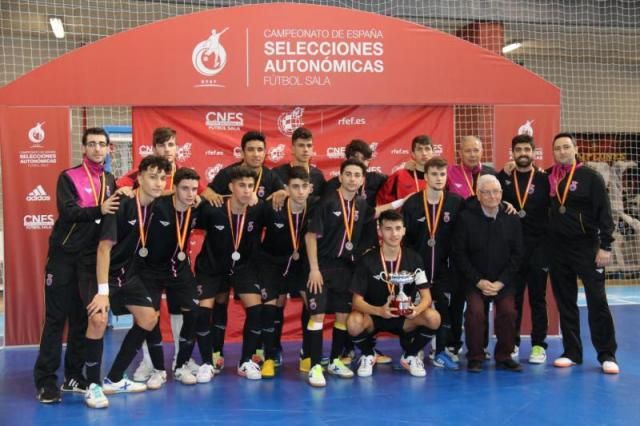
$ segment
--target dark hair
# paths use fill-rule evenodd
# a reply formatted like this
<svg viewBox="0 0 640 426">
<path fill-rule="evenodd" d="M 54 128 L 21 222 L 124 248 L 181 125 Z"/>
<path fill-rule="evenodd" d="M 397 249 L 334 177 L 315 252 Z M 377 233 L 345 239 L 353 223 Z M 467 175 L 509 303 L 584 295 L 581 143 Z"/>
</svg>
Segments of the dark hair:
<svg viewBox="0 0 640 426">
<path fill-rule="evenodd" d="M 426 174 L 430 168 L 435 168 L 439 169 L 442 168 L 446 168 L 448 164 L 446 160 L 444 158 L 440 157 L 432 157 L 432 158 L 428 160 L 425 164 L 424 169 L 425 173 L 425 177 L 426 179 Z"/>
<path fill-rule="evenodd" d="M 400 221 L 404 223 L 403 215 L 397 211 L 393 209 L 389 209 L 382 212 L 378 218 L 378 225 L 382 227 L 383 221 Z"/>
<path fill-rule="evenodd" d="M 256 172 L 252 169 L 248 167 L 239 165 L 231 168 L 228 174 L 229 182 L 231 182 L 245 178 L 252 178 L 256 184 L 258 177 Z"/>
<path fill-rule="evenodd" d="M 164 158 L 160 156 L 153 155 L 149 155 L 141 160 L 138 169 L 139 174 L 150 169 L 156 168 L 160 171 L 164 171 L 166 174 L 170 174 L 172 170 L 172 166 L 170 162 Z"/>
<path fill-rule="evenodd" d="M 110 139 L 108 133 L 103 128 L 99 127 L 91 127 L 93 128 L 88 128 L 83 132 L 82 139 L 82 145 L 86 147 L 87 141 L 87 139 L 89 135 L 102 135 L 106 137 L 106 140 L 107 144 L 110 144 Z"/>
<path fill-rule="evenodd" d="M 156 145 L 163 144 L 171 139 L 176 137 L 176 132 L 174 129 L 167 127 L 161 127 L 155 129 L 152 136 L 153 146 L 155 147 Z"/>
<path fill-rule="evenodd" d="M 178 186 L 182 180 L 200 180 L 200 176 L 194 169 L 187 167 L 179 167 L 176 171 L 173 177 L 173 182 L 174 186 Z"/>
<path fill-rule="evenodd" d="M 345 168 L 349 166 L 354 165 L 360 167 L 362 170 L 363 174 L 366 174 L 366 167 L 361 161 L 351 158 L 349 158 L 342 162 L 340 166 L 340 174 L 342 174 L 343 173 Z"/>
<path fill-rule="evenodd" d="M 412 141 L 411 149 L 412 153 L 415 149 L 417 145 L 429 146 L 433 148 L 433 146 L 431 138 L 427 135 L 419 135 L 415 137 L 414 137 Z"/>
<path fill-rule="evenodd" d="M 264 134 L 260 132 L 256 131 L 248 131 L 242 136 L 241 143 L 241 149 L 244 151 L 246 144 L 250 141 L 252 141 L 257 140 L 263 142 L 266 148 L 266 138 Z"/>
<path fill-rule="evenodd" d="M 359 139 L 354 139 L 346 146 L 345 151 L 345 158 L 349 159 L 350 158 L 354 157 L 356 153 L 360 153 L 363 155 L 364 159 L 368 160 L 372 158 L 373 152 L 369 145 L 363 140 Z"/>
<path fill-rule="evenodd" d="M 304 181 L 309 182 L 310 178 L 309 172 L 303 167 L 299 166 L 294 166 L 292 167 L 291 167 L 288 174 L 287 183 L 291 181 L 293 179 L 300 179 Z"/>
<path fill-rule="evenodd" d="M 513 150 L 517 144 L 528 144 L 531 146 L 532 150 L 535 150 L 535 145 L 533 137 L 527 134 L 520 134 L 516 136 L 512 139 L 511 148 L 512 146 L 512 152 Z"/>
<path fill-rule="evenodd" d="M 563 138 L 569 138 L 574 146 L 575 147 L 577 147 L 577 143 L 574 135 L 570 133 L 566 132 L 563 132 L 559 133 L 554 136 L 552 146 L 555 145 L 555 141 L 558 139 Z"/>
<path fill-rule="evenodd" d="M 310 130 L 306 128 L 302 127 L 298 127 L 300 128 L 295 129 L 291 137 L 291 139 L 292 145 L 297 139 L 301 139 L 308 140 L 312 139 L 312 134 Z"/>
</svg>

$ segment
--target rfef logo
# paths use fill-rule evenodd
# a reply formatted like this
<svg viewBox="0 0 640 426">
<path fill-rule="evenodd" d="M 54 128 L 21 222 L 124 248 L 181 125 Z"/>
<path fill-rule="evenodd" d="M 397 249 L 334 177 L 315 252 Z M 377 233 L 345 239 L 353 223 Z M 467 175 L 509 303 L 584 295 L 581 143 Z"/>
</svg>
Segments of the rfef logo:
<svg viewBox="0 0 640 426">
<path fill-rule="evenodd" d="M 280 114 L 277 121 L 278 128 L 281 133 L 285 136 L 291 136 L 296 129 L 303 126 L 304 124 L 302 120 L 304 111 L 304 108 L 300 107 L 295 107 L 291 112 L 285 113 Z"/>
<path fill-rule="evenodd" d="M 274 162 L 278 162 L 284 158 L 285 152 L 285 146 L 284 144 L 280 144 L 276 146 L 269 149 L 268 152 L 269 157 L 270 161 Z"/>
<path fill-rule="evenodd" d="M 28 138 L 33 145 L 37 145 L 41 144 L 44 140 L 46 135 L 44 130 L 43 126 L 46 122 L 37 122 L 34 127 L 29 130 L 28 134 Z"/>
<path fill-rule="evenodd" d="M 223 70 L 227 62 L 227 54 L 225 49 L 220 42 L 220 38 L 228 29 L 228 27 L 219 32 L 214 29 L 211 30 L 211 34 L 206 40 L 202 41 L 196 45 L 192 52 L 192 63 L 197 72 L 205 76 L 210 77 L 218 74 Z"/>
<path fill-rule="evenodd" d="M 534 131 L 532 125 L 534 121 L 535 120 L 526 120 L 526 122 L 519 127 L 517 133 L 519 135 L 528 135 L 533 137 L 534 133 Z"/>
</svg>

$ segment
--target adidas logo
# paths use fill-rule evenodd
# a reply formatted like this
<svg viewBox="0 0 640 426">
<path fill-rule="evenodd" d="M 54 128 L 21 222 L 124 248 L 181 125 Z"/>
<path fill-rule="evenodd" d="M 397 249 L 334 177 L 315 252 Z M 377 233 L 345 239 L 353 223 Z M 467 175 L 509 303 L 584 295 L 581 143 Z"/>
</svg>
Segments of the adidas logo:
<svg viewBox="0 0 640 426">
<path fill-rule="evenodd" d="M 26 201 L 50 201 L 51 197 L 47 194 L 42 185 L 39 185 L 31 191 L 26 197 Z"/>
</svg>

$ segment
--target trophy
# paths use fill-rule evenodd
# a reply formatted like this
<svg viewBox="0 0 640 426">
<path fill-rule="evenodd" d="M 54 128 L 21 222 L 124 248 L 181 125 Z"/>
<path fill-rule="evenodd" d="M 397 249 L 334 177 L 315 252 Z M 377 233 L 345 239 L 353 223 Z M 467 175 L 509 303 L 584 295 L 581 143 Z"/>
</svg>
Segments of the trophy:
<svg viewBox="0 0 640 426">
<path fill-rule="evenodd" d="M 398 293 L 394 296 L 390 303 L 390 307 L 397 311 L 397 315 L 404 316 L 410 315 L 413 313 L 412 302 L 410 298 L 404 292 L 404 286 L 413 283 L 415 279 L 415 273 L 411 273 L 407 271 L 400 271 L 402 272 L 383 273 L 386 277 L 388 282 L 394 285 L 397 285 L 399 289 Z"/>
</svg>

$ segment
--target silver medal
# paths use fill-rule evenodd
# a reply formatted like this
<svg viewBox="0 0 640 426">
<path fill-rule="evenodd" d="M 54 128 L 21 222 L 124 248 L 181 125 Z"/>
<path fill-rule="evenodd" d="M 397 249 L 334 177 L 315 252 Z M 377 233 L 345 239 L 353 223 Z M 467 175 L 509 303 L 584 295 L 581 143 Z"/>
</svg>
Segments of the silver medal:
<svg viewBox="0 0 640 426">
<path fill-rule="evenodd" d="M 239 252 L 238 251 L 234 251 L 231 256 L 232 260 L 236 261 L 240 260 L 241 256 Z"/>
<path fill-rule="evenodd" d="M 523 208 L 522 210 L 518 211 L 518 213 L 517 213 L 520 218 L 525 218 L 526 216 L 526 212 Z"/>
<path fill-rule="evenodd" d="M 177 254 L 177 259 L 180 261 L 184 261 L 186 258 L 187 257 L 185 252 L 181 251 Z"/>
<path fill-rule="evenodd" d="M 139 249 L 138 253 L 140 257 L 145 258 L 148 256 L 148 249 L 145 247 L 143 247 Z"/>
<path fill-rule="evenodd" d="M 430 247 L 435 247 L 436 243 L 436 240 L 434 238 L 430 238 L 427 242 L 427 245 Z"/>
<path fill-rule="evenodd" d="M 351 251 L 353 250 L 354 246 L 352 242 L 351 241 L 347 241 L 344 246 L 346 250 Z"/>
</svg>

